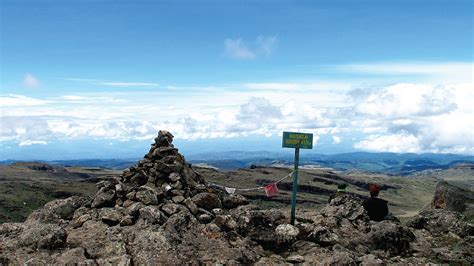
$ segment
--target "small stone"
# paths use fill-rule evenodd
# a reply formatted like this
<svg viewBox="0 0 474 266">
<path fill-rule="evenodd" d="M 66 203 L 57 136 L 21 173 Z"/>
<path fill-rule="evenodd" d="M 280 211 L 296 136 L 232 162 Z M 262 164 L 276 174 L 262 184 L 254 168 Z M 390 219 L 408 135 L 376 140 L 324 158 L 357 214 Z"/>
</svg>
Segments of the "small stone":
<svg viewBox="0 0 474 266">
<path fill-rule="evenodd" d="M 121 256 L 110 257 L 103 259 L 98 259 L 96 260 L 98 265 L 112 265 L 131 266 L 132 264 L 132 258 L 128 255 L 123 255 Z"/>
<path fill-rule="evenodd" d="M 153 188 L 146 186 L 141 186 L 136 194 L 136 198 L 140 201 L 147 205 L 154 205 L 158 204 L 158 201 L 157 194 Z"/>
<path fill-rule="evenodd" d="M 192 201 L 199 207 L 203 208 L 207 210 L 211 210 L 215 208 L 222 208 L 222 205 L 220 200 L 218 196 L 215 194 L 204 192 L 205 193 L 200 193 L 196 195 L 192 198 Z"/>
<path fill-rule="evenodd" d="M 152 224 L 156 224 L 160 222 L 162 217 L 161 218 L 162 215 L 158 207 L 156 206 L 147 206 L 142 208 L 141 208 L 139 212 L 140 214 L 140 218 Z"/>
<path fill-rule="evenodd" d="M 171 215 L 178 212 L 182 206 L 176 204 L 170 203 L 165 203 L 161 208 L 162 211 L 166 214 L 170 216 Z"/>
<path fill-rule="evenodd" d="M 186 193 L 182 190 L 172 190 L 171 193 L 171 195 L 176 196 L 182 196 Z"/>
<path fill-rule="evenodd" d="M 121 220 L 122 219 L 122 215 L 116 210 L 111 208 L 102 208 L 100 214 L 101 221 L 111 226 L 118 224 Z"/>
<path fill-rule="evenodd" d="M 161 130 L 158 132 L 158 136 L 155 139 L 155 144 L 156 142 L 157 146 L 167 146 L 171 144 L 173 140 L 174 136 L 169 132 L 165 130 Z"/>
<path fill-rule="evenodd" d="M 83 223 L 84 223 L 92 218 L 90 214 L 86 214 L 82 215 L 73 220 L 73 227 L 76 228 L 81 227 Z"/>
<path fill-rule="evenodd" d="M 135 202 L 129 206 L 126 210 L 127 215 L 133 216 L 135 217 L 139 215 L 139 212 L 141 208 L 145 207 L 145 205 L 143 203 L 139 202 Z"/>
<path fill-rule="evenodd" d="M 219 226 L 218 226 L 214 223 L 208 223 L 205 228 L 206 228 L 206 231 L 211 232 L 218 233 L 216 232 L 221 232 L 221 230 Z"/>
<path fill-rule="evenodd" d="M 176 203 L 180 203 L 184 201 L 186 199 L 182 196 L 174 196 L 173 198 L 172 196 L 172 201 Z"/>
<path fill-rule="evenodd" d="M 305 258 L 303 256 L 299 255 L 293 255 L 288 257 L 287 257 L 286 261 L 290 263 L 301 263 L 305 262 Z"/>
<path fill-rule="evenodd" d="M 124 217 L 120 222 L 120 226 L 130 226 L 134 224 L 135 218 L 132 216 L 128 215 Z"/>
<path fill-rule="evenodd" d="M 360 264 L 361 265 L 367 266 L 384 265 L 383 261 L 372 254 L 367 254 L 359 258 Z"/>
<path fill-rule="evenodd" d="M 163 183 L 161 186 L 164 191 L 167 192 L 173 188 L 167 183 Z"/>
<path fill-rule="evenodd" d="M 91 205 L 92 208 L 111 207 L 115 205 L 115 191 L 106 187 L 102 187 L 96 194 L 93 201 Z"/>
<path fill-rule="evenodd" d="M 237 224 L 235 220 L 229 215 L 217 215 L 215 219 L 214 218 L 214 223 L 221 228 L 226 228 L 232 230 L 236 228 L 237 226 Z"/>
<path fill-rule="evenodd" d="M 141 170 L 139 173 L 137 173 L 130 178 L 130 182 L 136 186 L 139 186 L 144 185 L 148 182 L 148 178 L 145 172 Z"/>
<path fill-rule="evenodd" d="M 128 200 L 125 200 L 122 206 L 125 208 L 127 208 L 131 205 L 135 203 L 135 201 L 127 199 Z"/>
<path fill-rule="evenodd" d="M 275 230 L 275 234 L 280 237 L 289 238 L 295 238 L 297 237 L 299 233 L 299 229 L 296 227 L 290 224 L 281 224 L 277 226 Z"/>
<path fill-rule="evenodd" d="M 173 161 L 175 161 L 177 157 L 173 155 L 171 155 L 164 157 L 163 160 L 166 164 L 171 164 L 175 162 Z"/>
<path fill-rule="evenodd" d="M 212 220 L 212 216 L 208 214 L 200 214 L 198 217 L 199 222 L 205 224 L 210 223 Z"/>
<path fill-rule="evenodd" d="M 130 192 L 126 194 L 126 198 L 131 200 L 135 200 L 136 192 L 132 191 L 133 192 Z"/>
<path fill-rule="evenodd" d="M 123 187 L 120 183 L 115 185 L 115 190 L 118 192 L 122 192 L 123 191 Z"/>
<path fill-rule="evenodd" d="M 222 203 L 223 207 L 227 209 L 232 209 L 237 207 L 240 206 L 249 204 L 249 203 L 248 199 L 241 195 L 230 195 L 224 197 Z"/>
<path fill-rule="evenodd" d="M 313 230 L 308 236 L 309 240 L 319 244 L 322 246 L 329 246 L 338 243 L 339 239 L 338 235 L 328 228 L 323 226 L 315 226 Z"/>
<path fill-rule="evenodd" d="M 123 202 L 124 203 L 122 199 L 118 198 L 119 199 L 116 199 L 115 205 L 117 206 L 121 206 L 119 207 L 123 206 Z"/>
<path fill-rule="evenodd" d="M 224 213 L 223 209 L 219 208 L 213 208 L 211 212 L 215 215 L 220 215 L 224 214 Z"/>
<path fill-rule="evenodd" d="M 198 212 L 199 211 L 198 208 L 194 202 L 189 198 L 188 198 L 183 201 L 184 205 L 188 208 L 193 215 L 196 215 Z"/>
<path fill-rule="evenodd" d="M 179 181 L 177 181 L 174 183 L 169 184 L 171 185 L 172 189 L 176 189 L 178 190 L 182 189 L 182 183 Z"/>
<path fill-rule="evenodd" d="M 180 177 L 179 173 L 174 172 L 170 174 L 169 177 L 170 181 L 175 182 L 179 180 L 180 180 L 181 176 Z"/>
</svg>

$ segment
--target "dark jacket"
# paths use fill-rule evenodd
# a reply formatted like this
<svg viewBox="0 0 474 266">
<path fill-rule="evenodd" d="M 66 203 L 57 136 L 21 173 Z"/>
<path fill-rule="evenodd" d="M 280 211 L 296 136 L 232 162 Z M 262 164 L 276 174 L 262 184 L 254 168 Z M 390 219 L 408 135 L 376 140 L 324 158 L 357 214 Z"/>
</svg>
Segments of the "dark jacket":
<svg viewBox="0 0 474 266">
<path fill-rule="evenodd" d="M 363 202 L 363 206 L 366 210 L 371 220 L 376 221 L 382 221 L 388 214 L 388 202 L 385 200 L 376 197 L 372 197 L 368 199 L 367 199 Z"/>
</svg>

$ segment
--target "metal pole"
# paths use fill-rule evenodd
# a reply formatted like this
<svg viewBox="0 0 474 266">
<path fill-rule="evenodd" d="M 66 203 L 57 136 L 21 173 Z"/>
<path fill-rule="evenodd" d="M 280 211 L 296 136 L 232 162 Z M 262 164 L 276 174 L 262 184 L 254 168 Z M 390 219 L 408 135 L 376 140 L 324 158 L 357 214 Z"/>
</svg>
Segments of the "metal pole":
<svg viewBox="0 0 474 266">
<path fill-rule="evenodd" d="M 292 195 L 292 199 L 291 204 L 292 204 L 291 209 L 291 224 L 294 225 L 295 223 L 296 200 L 298 181 L 298 175 L 299 155 L 299 144 L 298 146 L 295 150 L 294 170 L 293 177 L 293 183 L 292 187 L 293 187 Z"/>
</svg>

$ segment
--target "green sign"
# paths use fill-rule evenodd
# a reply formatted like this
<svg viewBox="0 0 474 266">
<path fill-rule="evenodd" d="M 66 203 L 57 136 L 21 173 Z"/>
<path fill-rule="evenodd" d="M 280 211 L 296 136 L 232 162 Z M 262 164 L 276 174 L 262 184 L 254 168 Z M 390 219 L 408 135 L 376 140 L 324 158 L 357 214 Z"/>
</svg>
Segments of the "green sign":
<svg viewBox="0 0 474 266">
<path fill-rule="evenodd" d="M 304 133 L 290 132 L 283 132 L 283 140 L 282 147 L 287 148 L 313 149 L 312 148 L 313 144 L 313 134 Z"/>
</svg>

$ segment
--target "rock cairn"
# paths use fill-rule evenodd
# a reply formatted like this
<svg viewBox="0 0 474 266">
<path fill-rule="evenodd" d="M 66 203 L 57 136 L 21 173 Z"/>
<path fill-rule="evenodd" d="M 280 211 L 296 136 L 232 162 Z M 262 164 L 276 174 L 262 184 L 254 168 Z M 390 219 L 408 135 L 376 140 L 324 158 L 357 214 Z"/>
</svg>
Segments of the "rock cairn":
<svg viewBox="0 0 474 266">
<path fill-rule="evenodd" d="M 208 222 L 215 217 L 211 210 L 226 207 L 234 208 L 249 202 L 241 196 L 227 196 L 207 187 L 202 176 L 195 172 L 173 145 L 173 135 L 167 131 L 160 131 L 148 153 L 135 165 L 124 171 L 120 177 L 109 181 L 104 181 L 98 184 L 98 191 L 91 203 L 92 208 L 114 207 L 115 209 L 106 214 L 104 218 L 109 224 L 118 224 L 128 226 L 133 224 L 139 219 L 146 223 L 157 223 L 162 224 L 166 222 L 168 217 L 187 208 L 200 222 Z"/>
</svg>

